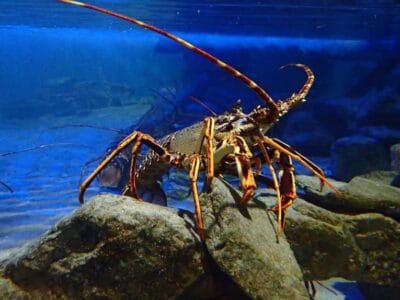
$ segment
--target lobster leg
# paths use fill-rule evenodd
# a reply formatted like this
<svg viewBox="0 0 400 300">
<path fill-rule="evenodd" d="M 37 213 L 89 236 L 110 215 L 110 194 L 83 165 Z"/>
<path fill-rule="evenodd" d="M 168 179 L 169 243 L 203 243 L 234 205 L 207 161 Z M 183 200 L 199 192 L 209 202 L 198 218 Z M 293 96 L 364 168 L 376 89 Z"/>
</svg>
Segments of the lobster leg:
<svg viewBox="0 0 400 300">
<path fill-rule="evenodd" d="M 190 158 L 190 169 L 189 176 L 190 178 L 193 197 L 194 202 L 195 206 L 195 218 L 196 230 L 200 237 L 204 242 L 205 238 L 205 233 L 203 220 L 201 210 L 197 185 L 197 182 L 200 165 L 200 155 L 193 154 Z"/>
<path fill-rule="evenodd" d="M 168 152 L 165 148 L 158 144 L 154 138 L 147 134 L 142 133 L 137 131 L 138 137 L 135 143 L 132 148 L 132 155 L 130 173 L 130 191 L 132 196 L 140 200 L 141 200 L 137 193 L 136 184 L 136 159 L 141 147 L 144 143 L 146 145 L 159 155 L 162 159 L 175 166 L 177 166 L 183 159 L 183 157 L 173 155 L 173 154 Z"/>
<path fill-rule="evenodd" d="M 320 168 L 314 163 L 294 149 L 290 146 L 286 144 L 278 139 L 273 139 L 263 136 L 262 138 L 265 143 L 266 144 L 271 146 L 277 150 L 281 153 L 285 154 L 301 163 L 304 166 L 320 179 L 321 183 L 321 190 L 326 183 L 331 189 L 337 193 L 341 192 L 331 183 L 327 180 L 321 168 Z"/>
<path fill-rule="evenodd" d="M 108 163 L 127 147 L 130 144 L 136 140 L 138 136 L 139 132 L 135 131 L 129 135 L 119 143 L 115 149 L 100 163 L 90 175 L 86 178 L 84 182 L 80 185 L 79 198 L 80 203 L 84 203 L 84 194 L 87 188 L 94 179 Z"/>
<path fill-rule="evenodd" d="M 281 210 L 282 217 L 280 221 L 280 229 L 284 228 L 286 213 L 287 209 L 293 204 L 293 202 L 297 196 L 296 191 L 295 181 L 294 174 L 294 169 L 291 157 L 284 153 L 280 153 L 279 159 L 280 177 L 280 182 L 279 189 L 281 193 L 282 197 L 282 203 L 281 207 L 274 206 L 273 211 Z"/>
<path fill-rule="evenodd" d="M 277 199 L 278 205 L 277 203 L 278 209 L 278 226 L 277 235 L 278 233 L 278 236 L 282 229 L 282 200 L 280 188 L 278 184 L 278 182 L 275 170 L 272 165 L 272 163 L 267 151 L 262 141 L 258 141 L 258 146 L 269 168 L 270 172 L 272 176 L 273 183 L 273 187 L 275 190 L 277 194 Z"/>
<path fill-rule="evenodd" d="M 245 205 L 252 198 L 256 185 L 253 173 L 251 166 L 251 160 L 252 154 L 243 138 L 236 136 L 231 142 L 234 148 L 234 153 L 237 170 L 239 177 L 241 186 L 243 191 L 243 195 L 240 204 Z"/>
<path fill-rule="evenodd" d="M 131 188 L 132 196 L 137 197 L 136 193 L 135 184 L 135 165 L 136 157 L 141 145 L 145 144 L 158 154 L 161 158 L 176 166 L 180 163 L 181 159 L 179 156 L 174 156 L 171 154 L 155 141 L 150 135 L 142 133 L 138 131 L 134 131 L 118 144 L 116 148 L 105 158 L 87 178 L 80 186 L 79 200 L 82 204 L 84 200 L 84 193 L 89 185 L 105 166 L 114 158 L 128 146 L 132 143 L 135 143 L 132 149 L 132 153 L 131 174 Z"/>
</svg>

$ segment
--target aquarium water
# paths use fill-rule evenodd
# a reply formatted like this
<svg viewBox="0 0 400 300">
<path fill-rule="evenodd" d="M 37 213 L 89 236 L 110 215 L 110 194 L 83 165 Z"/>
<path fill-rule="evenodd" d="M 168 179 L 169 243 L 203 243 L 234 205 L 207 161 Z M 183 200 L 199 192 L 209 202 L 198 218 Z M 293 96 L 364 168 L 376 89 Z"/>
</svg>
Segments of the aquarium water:
<svg viewBox="0 0 400 300">
<path fill-rule="evenodd" d="M 239 98 L 246 112 L 262 103 L 255 93 L 239 81 L 200 56 L 155 33 L 111 17 L 85 9 L 50 0 L 0 1 L 0 251 L 6 252 L 40 236 L 59 220 L 79 207 L 77 196 L 79 184 L 96 166 L 105 153 L 132 130 L 139 129 L 157 138 L 202 120 L 213 111 L 219 114 L 229 110 Z M 90 3 L 137 18 L 171 32 L 218 57 L 250 77 L 268 92 L 275 101 L 286 98 L 300 89 L 306 78 L 303 70 L 293 67 L 279 68 L 291 63 L 301 63 L 310 67 L 315 75 L 315 82 L 307 97 L 307 102 L 292 110 L 269 131 L 268 135 L 281 139 L 318 163 L 330 177 L 336 174 L 332 167 L 332 145 L 344 137 L 361 136 L 379 142 L 389 154 L 389 146 L 400 143 L 400 4 L 397 0 L 315 1 L 248 1 L 139 0 L 135 1 L 111 0 L 91 0 Z M 171 180 L 164 180 L 163 185 L 172 206 L 193 209 L 187 175 L 173 172 Z M 326 294 L 327 299 L 364 299 L 352 283 L 336 282 L 340 295 Z M 120 192 L 102 187 L 95 180 L 87 192 L 86 198 L 101 192 Z M 388 161 L 378 165 L 378 169 L 391 169 Z M 199 98 L 210 110 L 192 100 L 190 96 Z M 307 173 L 306 169 L 297 164 L 297 173 Z"/>
</svg>

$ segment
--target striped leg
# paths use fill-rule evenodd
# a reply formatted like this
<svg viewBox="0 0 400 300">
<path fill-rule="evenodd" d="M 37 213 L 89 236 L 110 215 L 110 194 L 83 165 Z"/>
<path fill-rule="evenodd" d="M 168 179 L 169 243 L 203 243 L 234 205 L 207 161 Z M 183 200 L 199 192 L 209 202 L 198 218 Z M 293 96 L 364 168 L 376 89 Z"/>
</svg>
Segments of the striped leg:
<svg viewBox="0 0 400 300">
<path fill-rule="evenodd" d="M 279 161 L 278 163 L 280 171 L 280 180 L 279 189 L 282 196 L 282 203 L 281 208 L 277 205 L 271 209 L 274 211 L 278 211 L 278 216 L 281 209 L 281 214 L 282 216 L 280 221 L 278 217 L 278 222 L 280 222 L 280 228 L 283 229 L 284 227 L 287 209 L 293 204 L 293 202 L 297 196 L 296 192 L 296 188 L 294 174 L 294 169 L 291 157 L 281 152 L 279 156 Z"/>
<path fill-rule="evenodd" d="M 237 171 L 240 181 L 241 187 L 243 191 L 242 200 L 241 198 L 240 204 L 243 205 L 247 204 L 247 202 L 251 200 L 252 196 L 253 196 L 256 185 L 253 173 L 251 166 L 251 160 L 252 154 L 243 138 L 237 136 L 230 142 L 234 148 L 235 164 L 236 162 Z"/>
<path fill-rule="evenodd" d="M 134 143 L 132 149 L 132 158 L 130 176 L 130 184 L 131 192 L 133 197 L 137 197 L 135 182 L 135 173 L 136 157 L 139 151 L 142 144 L 145 144 L 153 150 L 163 159 L 176 166 L 180 163 L 180 158 L 171 154 L 154 140 L 150 135 L 142 133 L 138 131 L 134 131 L 118 144 L 116 148 L 102 161 L 80 186 L 79 200 L 82 204 L 84 201 L 84 194 L 87 188 L 94 179 L 108 163 L 127 147 L 132 143 Z"/>
<path fill-rule="evenodd" d="M 285 154 L 301 163 L 304 166 L 316 176 L 320 179 L 321 185 L 321 191 L 326 183 L 331 189 L 337 193 L 341 192 L 331 183 L 327 179 L 324 174 L 323 170 L 310 160 L 287 144 L 275 138 L 272 139 L 265 136 L 262 138 L 266 145 L 272 146 L 272 147 L 277 150 L 282 154 L 280 155 Z"/>
<path fill-rule="evenodd" d="M 195 207 L 195 220 L 196 230 L 200 237 L 203 242 L 205 239 L 205 232 L 203 220 L 201 210 L 201 206 L 200 204 L 198 191 L 197 184 L 198 175 L 200 166 L 200 155 L 195 154 L 190 157 L 190 170 L 189 174 Z"/>
<path fill-rule="evenodd" d="M 275 170 L 272 165 L 272 163 L 267 151 L 262 141 L 258 141 L 258 146 L 262 154 L 265 161 L 269 168 L 272 178 L 273 183 L 273 187 L 275 190 L 277 194 L 278 220 L 278 224 L 277 235 L 278 233 L 278 236 L 282 229 L 282 202 L 281 191 L 278 182 Z"/>
</svg>

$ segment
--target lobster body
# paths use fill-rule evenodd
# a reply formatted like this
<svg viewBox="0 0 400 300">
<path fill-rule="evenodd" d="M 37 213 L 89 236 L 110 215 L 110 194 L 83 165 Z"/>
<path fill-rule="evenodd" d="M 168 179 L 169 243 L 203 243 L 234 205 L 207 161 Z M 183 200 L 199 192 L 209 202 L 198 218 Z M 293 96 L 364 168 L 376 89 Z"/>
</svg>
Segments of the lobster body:
<svg viewBox="0 0 400 300">
<path fill-rule="evenodd" d="M 129 181 L 124 192 L 140 199 L 146 199 L 148 191 L 155 193 L 158 200 L 151 202 L 165 203 L 165 196 L 158 182 L 170 166 L 189 171 L 189 178 L 195 206 L 195 222 L 197 231 L 201 238 L 205 240 L 205 230 L 203 222 L 197 186 L 198 172 L 205 170 L 208 185 L 214 176 L 227 173 L 238 175 L 243 193 L 240 204 L 244 205 L 251 200 L 256 186 L 255 177 L 259 176 L 263 177 L 276 192 L 277 204 L 272 209 L 278 214 L 278 235 L 284 225 L 286 211 L 296 198 L 296 189 L 292 159 L 297 160 L 317 176 L 321 182 L 321 189 L 324 183 L 335 189 L 325 177 L 323 171 L 315 164 L 288 145 L 277 139 L 265 136 L 269 129 L 293 107 L 304 101 L 314 81 L 314 76 L 310 68 L 302 64 L 293 64 L 287 65 L 303 69 L 308 77 L 301 89 L 286 99 L 275 101 L 267 92 L 251 79 L 236 69 L 207 52 L 184 40 L 168 32 L 139 20 L 88 4 L 70 0 L 58 0 L 64 2 L 94 10 L 129 22 L 162 35 L 201 56 L 241 81 L 261 98 L 265 105 L 256 107 L 248 113 L 244 113 L 239 101 L 235 103 L 231 111 L 224 114 L 206 118 L 200 122 L 171 134 L 157 141 L 148 134 L 138 131 L 133 131 L 118 144 L 85 180 L 80 187 L 79 199 L 82 203 L 85 190 L 97 175 L 115 158 L 122 153 L 126 160 L 130 160 Z M 138 164 L 137 159 L 144 144 L 151 149 Z M 262 176 L 261 169 L 262 164 L 266 165 L 270 172 L 272 179 Z M 276 167 L 279 171 L 277 177 Z"/>
<path fill-rule="evenodd" d="M 169 164 L 162 160 L 160 158 L 158 154 L 152 150 L 149 150 L 143 158 L 138 160 L 138 168 L 136 174 L 135 173 L 137 184 L 137 193 L 139 197 L 148 202 L 164 205 L 167 205 L 167 198 L 160 184 L 164 175 L 168 173 L 170 168 Z M 199 141 L 202 133 L 202 122 L 199 122 L 170 134 L 157 141 L 160 145 L 169 151 L 188 155 L 199 152 L 201 145 Z M 129 195 L 130 193 L 129 185 L 126 185 L 124 189 L 124 194 Z"/>
</svg>

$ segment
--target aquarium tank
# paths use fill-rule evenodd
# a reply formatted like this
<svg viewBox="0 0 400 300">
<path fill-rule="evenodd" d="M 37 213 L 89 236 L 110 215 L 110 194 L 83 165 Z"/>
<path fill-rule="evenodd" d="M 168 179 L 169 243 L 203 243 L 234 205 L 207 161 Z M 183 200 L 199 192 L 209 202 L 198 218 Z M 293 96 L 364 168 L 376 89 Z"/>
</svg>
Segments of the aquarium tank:
<svg viewBox="0 0 400 300">
<path fill-rule="evenodd" d="M 90 0 L 86 3 L 66 0 L 0 1 L 0 299 L 55 299 L 79 299 L 100 297 L 106 299 L 342 299 L 397 299 L 400 289 L 400 4 L 398 0 L 298 1 Z"/>
</svg>

